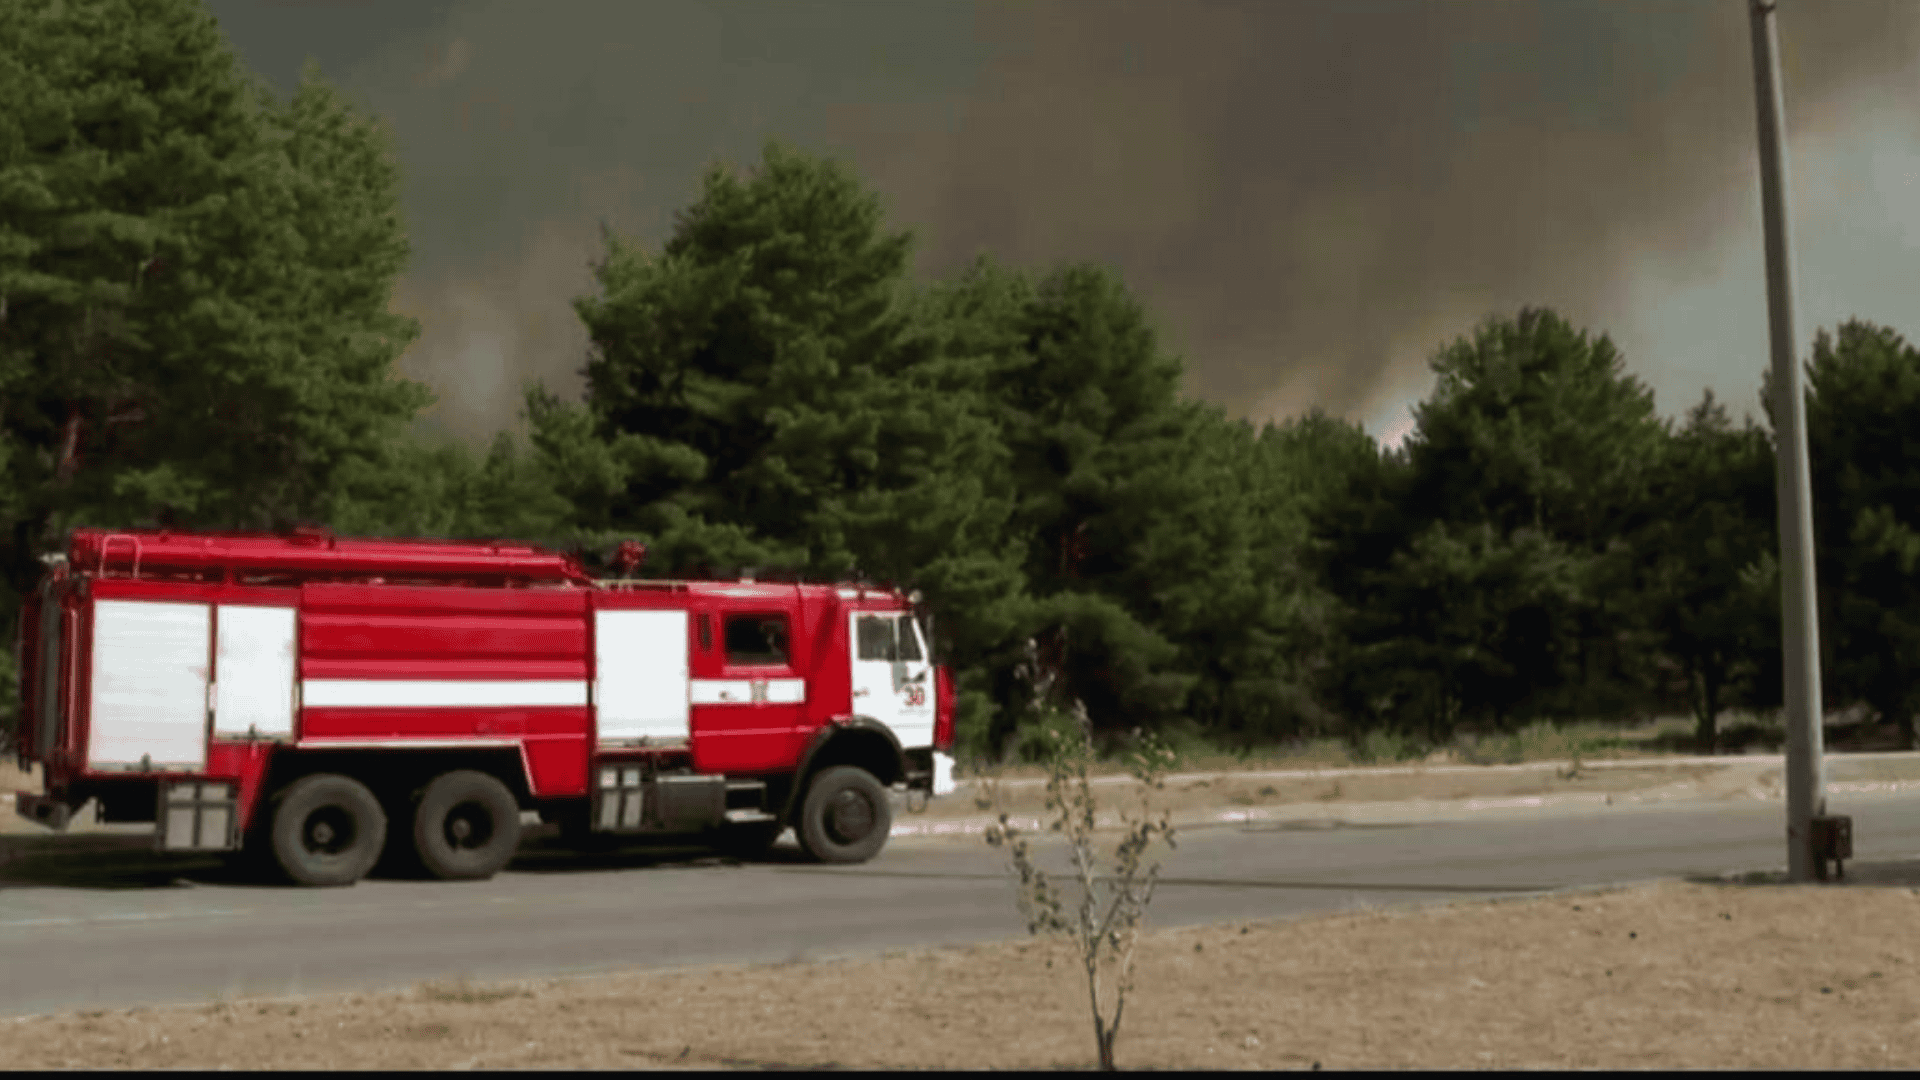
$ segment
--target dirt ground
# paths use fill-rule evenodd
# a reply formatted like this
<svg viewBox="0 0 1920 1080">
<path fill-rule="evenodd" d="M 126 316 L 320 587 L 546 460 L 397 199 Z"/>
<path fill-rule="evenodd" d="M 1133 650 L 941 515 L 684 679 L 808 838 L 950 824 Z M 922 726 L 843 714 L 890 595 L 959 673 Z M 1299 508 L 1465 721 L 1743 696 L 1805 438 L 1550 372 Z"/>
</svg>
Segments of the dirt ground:
<svg viewBox="0 0 1920 1080">
<path fill-rule="evenodd" d="M 1529 1068 L 1858 1069 L 1920 1066 L 1920 953 L 1911 928 L 1920 912 L 1920 891 L 1903 885 L 1804 886 L 1672 883 L 1623 891 L 1149 932 L 1116 1053 L 1122 1068 Z M 725 968 L 485 985 L 426 984 L 401 992 L 42 1017 L 0 1023 L 5 1065 L 26 1068 L 1083 1068 L 1094 1061 L 1083 979 L 1057 944 L 1025 941 L 813 964 Z"/>
</svg>

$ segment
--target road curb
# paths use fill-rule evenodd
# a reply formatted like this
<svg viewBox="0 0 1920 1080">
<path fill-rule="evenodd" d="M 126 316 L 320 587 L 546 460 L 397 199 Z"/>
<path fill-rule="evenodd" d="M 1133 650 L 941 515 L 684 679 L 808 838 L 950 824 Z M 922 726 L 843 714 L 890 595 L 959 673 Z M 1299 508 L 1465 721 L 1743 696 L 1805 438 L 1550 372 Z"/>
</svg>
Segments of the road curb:
<svg viewBox="0 0 1920 1080">
<path fill-rule="evenodd" d="M 1472 817 L 1506 811 L 1577 812 L 1628 812 L 1720 801 L 1779 802 L 1779 791 L 1744 790 L 1728 793 L 1668 788 L 1626 793 L 1580 793 L 1459 799 L 1402 800 L 1359 803 L 1297 803 L 1266 807 L 1217 807 L 1192 809 L 1170 815 L 1177 828 L 1224 825 L 1324 828 L 1352 824 L 1413 823 Z M 894 821 L 891 837 L 981 835 L 999 819 L 994 815 L 979 815 Z M 1920 790 L 1920 780 L 1828 782 L 1828 794 L 1891 794 Z M 1025 833 L 1049 832 L 1046 821 L 1032 815 L 1009 815 L 1008 823 Z M 1111 829 L 1121 825 L 1118 815 L 1107 813 L 1096 817 L 1096 829 Z"/>
</svg>

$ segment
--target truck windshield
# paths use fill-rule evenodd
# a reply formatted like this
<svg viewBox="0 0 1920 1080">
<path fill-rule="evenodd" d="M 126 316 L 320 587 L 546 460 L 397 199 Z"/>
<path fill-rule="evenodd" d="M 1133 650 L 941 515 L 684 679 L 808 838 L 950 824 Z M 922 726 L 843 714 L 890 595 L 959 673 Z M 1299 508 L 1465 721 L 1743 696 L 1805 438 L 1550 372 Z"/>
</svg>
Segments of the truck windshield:
<svg viewBox="0 0 1920 1080">
<path fill-rule="evenodd" d="M 899 659 L 905 661 L 921 661 L 924 657 L 914 620 L 908 615 L 901 615 L 898 620 L 898 637 Z"/>
<path fill-rule="evenodd" d="M 919 661 L 925 658 L 911 615 L 874 615 L 861 617 L 858 621 L 858 659 L 869 661 Z"/>
</svg>

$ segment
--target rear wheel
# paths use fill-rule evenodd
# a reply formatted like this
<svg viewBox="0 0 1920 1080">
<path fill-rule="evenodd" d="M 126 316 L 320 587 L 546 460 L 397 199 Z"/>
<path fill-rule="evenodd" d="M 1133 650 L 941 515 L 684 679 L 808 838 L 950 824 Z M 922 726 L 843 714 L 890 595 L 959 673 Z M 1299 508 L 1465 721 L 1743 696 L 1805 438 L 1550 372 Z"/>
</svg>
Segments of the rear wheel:
<svg viewBox="0 0 1920 1080">
<path fill-rule="evenodd" d="M 854 766 L 833 766 L 816 774 L 808 788 L 795 829 L 802 847 L 815 860 L 830 863 L 859 863 L 873 858 L 885 844 L 891 829 L 891 804 L 885 789 L 872 774 Z"/>
<path fill-rule="evenodd" d="M 429 784 L 414 812 L 413 831 L 414 851 L 422 868 L 435 877 L 450 880 L 473 880 L 491 878 L 516 854 L 520 838 L 519 805 L 509 789 L 495 777 L 478 771 L 462 770 L 442 774 Z"/>
<path fill-rule="evenodd" d="M 270 834 L 270 848 L 278 868 L 296 883 L 311 886 L 341 886 L 351 884 L 365 875 L 377 861 L 385 845 L 387 822 L 378 800 L 361 782 L 339 774 L 314 774 L 294 782 L 276 800 Z"/>
</svg>

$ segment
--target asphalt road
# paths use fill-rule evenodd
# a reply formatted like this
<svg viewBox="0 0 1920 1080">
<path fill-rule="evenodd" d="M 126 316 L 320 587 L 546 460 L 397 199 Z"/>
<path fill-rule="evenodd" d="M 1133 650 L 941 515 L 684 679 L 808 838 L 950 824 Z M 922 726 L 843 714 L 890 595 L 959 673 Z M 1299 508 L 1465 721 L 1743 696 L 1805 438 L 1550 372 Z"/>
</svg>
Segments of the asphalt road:
<svg viewBox="0 0 1920 1080">
<path fill-rule="evenodd" d="M 144 850 L 144 837 L 68 838 L 57 852 L 42 838 L 0 837 L 0 1016 L 402 986 L 425 979 L 543 976 L 627 968 L 820 959 L 914 946 L 1003 939 L 1023 934 L 1003 856 L 973 838 L 896 838 L 878 860 L 860 867 L 808 866 L 784 843 L 768 861 L 741 865 L 688 849 L 587 856 L 542 849 L 536 840 L 504 874 L 482 884 L 370 879 L 347 889 L 309 890 L 246 883 L 209 860 L 163 860 Z M 1779 867 L 1785 860 L 1782 804 L 1743 800 L 1654 809 L 1506 813 L 1463 820 L 1336 825 L 1271 822 L 1188 830 L 1168 859 L 1148 923 L 1166 926 L 1530 893 L 1553 889 Z M 1920 854 L 1920 794 L 1835 796 L 1831 812 L 1853 814 L 1858 864 L 1902 867 Z"/>
</svg>

